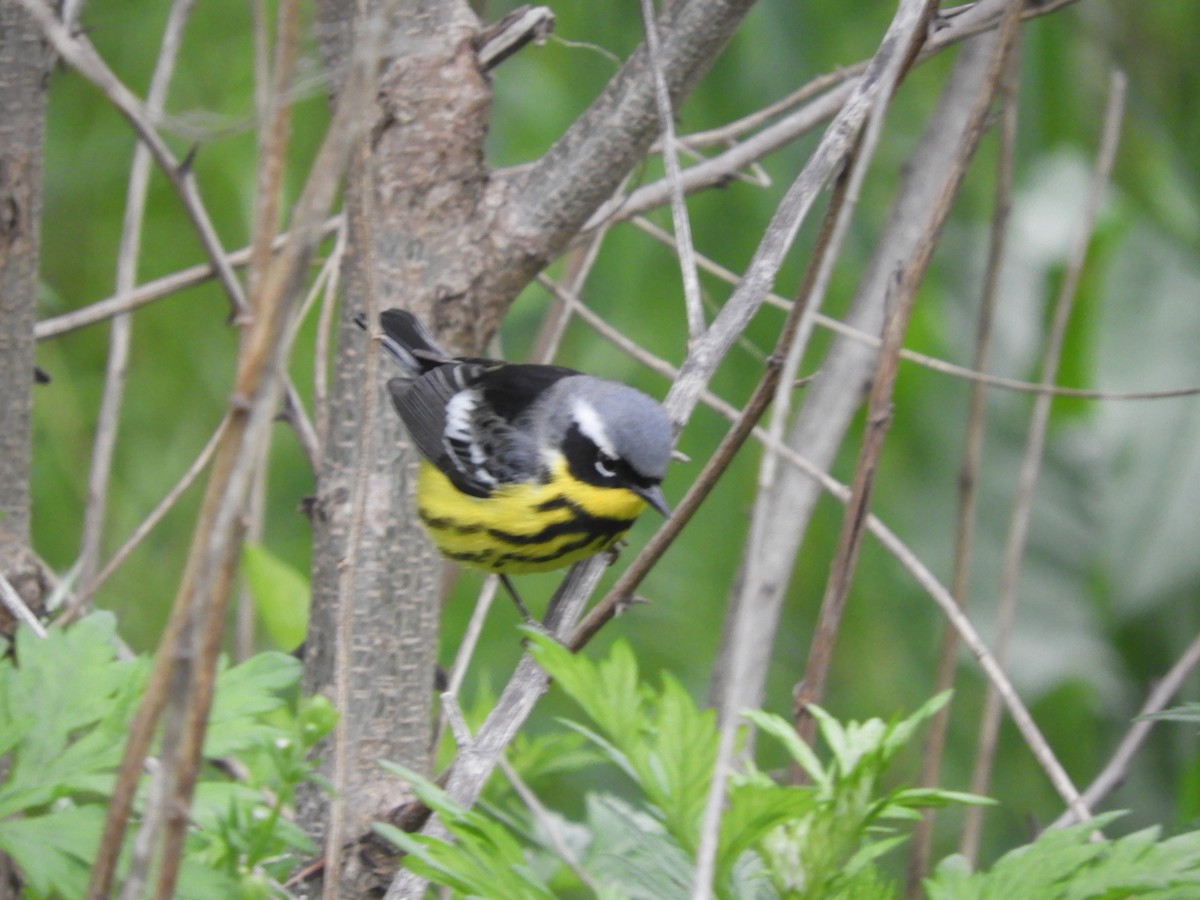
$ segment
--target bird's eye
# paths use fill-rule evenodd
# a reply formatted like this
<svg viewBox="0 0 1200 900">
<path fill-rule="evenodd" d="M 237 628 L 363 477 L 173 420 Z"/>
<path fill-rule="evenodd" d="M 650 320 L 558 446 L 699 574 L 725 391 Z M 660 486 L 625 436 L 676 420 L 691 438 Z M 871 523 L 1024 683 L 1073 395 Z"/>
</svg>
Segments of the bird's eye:
<svg viewBox="0 0 1200 900">
<path fill-rule="evenodd" d="M 597 453 L 595 464 L 596 470 L 601 477 L 606 479 L 613 478 L 616 474 L 616 458 L 609 455 L 601 451 Z"/>
</svg>

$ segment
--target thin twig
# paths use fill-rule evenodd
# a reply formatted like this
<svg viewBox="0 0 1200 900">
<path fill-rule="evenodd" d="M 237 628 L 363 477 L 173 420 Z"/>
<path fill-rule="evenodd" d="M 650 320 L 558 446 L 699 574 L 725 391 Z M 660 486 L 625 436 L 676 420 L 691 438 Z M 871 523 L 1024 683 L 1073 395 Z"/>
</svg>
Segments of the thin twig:
<svg viewBox="0 0 1200 900">
<path fill-rule="evenodd" d="M 856 88 L 861 76 L 844 80 L 832 79 L 834 86 L 827 92 L 724 152 L 684 170 L 682 177 L 684 191 L 691 193 L 724 184 L 738 172 L 813 130 L 837 112 Z M 916 63 L 924 62 L 949 46 L 972 36 L 997 27 L 1009 0 L 981 0 L 960 14 L 942 21 L 945 26 L 933 31 Z M 669 201 L 671 186 L 666 178 L 641 186 L 627 196 L 617 198 L 601 206 L 590 218 L 581 231 L 585 233 L 606 219 L 611 224 L 662 206 Z M 1054 0 L 1047 3 L 1027 5 L 1023 11 L 1023 20 L 1052 13 L 1079 0 Z M 851 72 L 866 72 L 865 63 L 858 63 L 844 71 Z M 823 84 L 830 80 L 830 76 L 824 75 L 819 77 Z"/>
<path fill-rule="evenodd" d="M 1001 114 L 993 215 L 972 368 L 983 373 L 990 364 L 992 325 L 1000 288 L 1000 273 L 1005 256 L 1011 207 L 1018 109 L 1017 96 L 1020 74 L 1020 34 L 1014 38 L 1000 88 Z M 982 382 L 976 381 L 971 384 L 963 458 L 958 479 L 958 497 L 951 590 L 959 605 L 966 608 L 976 519 L 977 478 L 981 468 L 987 395 Z M 921 879 L 925 877 L 931 856 L 935 811 L 927 808 L 915 828 L 907 876 L 907 896 L 913 900 L 921 895 Z M 926 731 L 920 785 L 931 789 L 938 784 L 951 707 L 949 702 L 931 718 Z M 957 665 L 959 641 L 957 632 L 948 625 L 944 628 L 939 654 L 934 693 L 940 694 L 952 688 Z"/>
<path fill-rule="evenodd" d="M 597 885 L 581 864 L 577 855 L 563 838 L 561 824 L 555 820 L 533 791 L 524 781 L 505 756 L 501 756 L 498 762 L 498 767 L 532 815 L 534 820 L 540 827 L 541 833 L 568 868 L 572 871 L 582 884 L 591 890 L 596 897 L 600 895 Z"/>
<path fill-rule="evenodd" d="M 36 20 L 57 53 L 104 94 L 130 123 L 176 191 L 231 302 L 234 320 L 239 320 L 246 312 L 245 294 L 231 267 L 199 193 L 189 166 L 183 165 L 175 158 L 152 124 L 152 118 L 135 95 L 124 85 L 108 67 L 85 36 L 72 34 L 64 24 L 55 18 L 51 9 L 43 0 L 18 0 L 31 16 Z"/>
<path fill-rule="evenodd" d="M 454 660 L 447 679 L 447 686 L 442 695 L 457 698 L 464 680 L 488 614 L 495 598 L 499 583 L 498 577 L 490 574 L 484 580 L 466 628 L 458 643 Z M 434 758 L 442 740 L 447 722 L 444 707 L 437 719 L 430 742 L 430 757 Z"/>
<path fill-rule="evenodd" d="M 256 85 L 256 102 L 259 121 L 257 181 L 255 200 L 255 221 L 248 281 L 251 298 L 255 296 L 256 284 L 264 275 L 271 259 L 271 242 L 277 230 L 287 146 L 290 133 L 291 102 L 288 87 L 293 78 L 298 50 L 299 9 L 296 0 L 286 0 L 277 4 L 275 56 L 271 69 L 266 75 L 269 84 Z"/>
<path fill-rule="evenodd" d="M 531 354 L 531 361 L 537 363 L 550 363 L 555 357 L 573 313 L 574 306 L 559 295 L 559 290 L 572 297 L 578 297 L 595 264 L 608 232 L 606 227 L 595 231 L 590 240 L 581 246 L 577 245 L 566 256 L 563 279 L 565 287 L 555 284 L 543 272 L 537 278 L 553 285 L 551 295 L 560 301 L 559 305 L 552 305 L 544 319 Z"/>
<path fill-rule="evenodd" d="M 1139 711 L 1138 717 L 1112 754 L 1109 762 L 1083 793 L 1084 802 L 1090 807 L 1097 805 L 1110 793 L 1123 783 L 1134 758 L 1156 722 L 1152 719 L 1144 718 L 1163 710 L 1200 664 L 1200 635 L 1197 635 L 1164 677 L 1154 686 Z M 1050 825 L 1049 829 L 1068 827 L 1079 820 L 1073 810 L 1068 809 Z"/>
<path fill-rule="evenodd" d="M 1047 385 L 999 376 L 979 369 L 959 365 L 903 347 L 900 359 L 943 374 L 1008 391 L 1103 401 L 1135 401 L 1172 399 L 1200 394 L 1200 385 L 1154 390 L 1133 390 L 1117 391 Z M 814 324 L 871 348 L 880 348 L 881 337 L 863 331 L 839 319 L 814 311 Z M 736 285 L 742 277 L 701 254 L 697 254 L 697 262 L 701 269 L 730 285 Z M 630 220 L 633 225 L 673 249 L 674 241 L 670 234 L 644 217 L 638 216 Z M 771 292 L 765 302 L 786 312 L 794 301 Z M 645 359 L 632 353 L 628 344 L 617 345 L 644 364 Z M 664 368 L 652 366 L 661 373 L 665 373 Z"/>
<path fill-rule="evenodd" d="M 0 571 L 0 601 L 14 619 L 25 624 L 40 638 L 45 638 L 47 633 L 45 628 L 23 600 L 4 574 Z"/>
<path fill-rule="evenodd" d="M 311 470 L 315 473 L 320 470 L 321 448 L 316 429 L 311 418 L 307 412 L 293 380 L 289 377 L 286 382 L 282 418 L 290 425 L 299 445 Z"/>
<path fill-rule="evenodd" d="M 779 100 L 725 125 L 701 132 L 693 132 L 683 135 L 679 140 L 687 147 L 694 149 L 712 146 L 725 146 L 762 126 L 775 117 L 792 109 L 822 93 L 860 75 L 866 69 L 867 61 L 862 61 L 854 65 L 817 76 Z"/>
<path fill-rule="evenodd" d="M 201 284 L 213 278 L 217 271 L 210 262 L 183 269 L 75 310 L 39 321 L 35 327 L 35 339 L 40 342 L 98 323 L 173 295 L 186 288 Z M 235 268 L 248 265 L 251 249 L 247 247 L 233 252 L 226 257 L 230 266 Z M 321 237 L 326 237 L 338 231 L 342 225 L 343 217 L 339 214 L 329 218 L 324 224 Z M 290 239 L 290 233 L 284 232 L 276 237 L 272 245 L 276 252 Z"/>
<path fill-rule="evenodd" d="M 440 697 L 444 713 L 457 747 L 464 751 L 468 751 L 473 742 L 470 731 L 456 697 L 448 692 L 444 692 Z"/>
<path fill-rule="evenodd" d="M 662 154 L 670 191 L 670 201 L 674 230 L 679 250 L 678 254 L 684 291 L 689 337 L 696 338 L 703 332 L 705 325 L 691 229 L 683 192 L 681 171 L 676 144 L 673 109 L 663 70 L 657 29 L 652 0 L 640 0 L 648 60 L 652 75 L 661 131 Z"/>
<path fill-rule="evenodd" d="M 448 677 L 447 692 L 457 697 L 463 683 L 468 665 L 478 641 L 489 610 L 495 598 L 499 584 L 499 578 L 491 574 L 485 580 L 470 620 L 459 643 L 454 662 Z"/>
<path fill-rule="evenodd" d="M 1052 383 L 1056 376 L 1071 311 L 1086 261 L 1088 248 L 1111 175 L 1123 120 L 1126 81 L 1123 73 L 1113 72 L 1101 139 L 1087 201 L 1074 242 L 1070 250 L 1047 338 L 1041 377 L 1043 383 Z M 1001 665 L 1006 665 L 1016 615 L 1019 581 L 1049 420 L 1051 397 L 1040 394 L 1034 401 L 1026 449 L 1018 475 L 1018 481 L 1000 581 L 995 644 L 997 658 Z M 978 749 L 970 790 L 981 795 L 987 792 L 996 750 L 1001 714 L 1000 701 L 994 690 L 989 688 L 981 718 Z M 980 808 L 974 807 L 967 811 L 959 850 L 973 862 L 978 852 L 983 820 Z"/>
<path fill-rule="evenodd" d="M 162 898 L 173 894 L 211 697 L 223 620 L 240 538 L 239 524 L 258 448 L 275 415 L 288 334 L 287 325 L 347 160 L 366 119 L 367 100 L 372 94 L 382 28 L 372 19 L 346 78 L 334 115 L 293 214 L 293 235 L 262 282 L 262 302 L 242 349 L 228 425 L 218 447 L 183 580 L 142 701 L 133 722 L 114 788 L 88 891 L 90 900 L 99 900 L 108 895 L 142 765 L 161 714 L 169 698 L 169 686 L 181 673 L 189 676 L 185 694 L 178 693 L 174 716 L 182 716 L 181 738 L 175 747 L 164 744 L 162 758 L 169 788 L 163 798 L 166 820 L 156 894 Z"/>
<path fill-rule="evenodd" d="M 90 585 L 85 586 L 87 595 L 92 596 L 112 575 L 174 506 L 179 499 L 194 482 L 211 460 L 229 420 L 227 416 L 222 419 L 205 445 L 180 478 L 98 572 Z M 84 606 L 80 599 L 85 591 L 77 591 L 59 621 L 67 625 L 82 613 Z"/>
<path fill-rule="evenodd" d="M 89 470 L 87 500 L 84 510 L 80 554 L 80 584 L 86 586 L 92 582 L 97 569 L 105 523 L 108 490 L 126 380 L 131 341 L 132 323 L 127 313 L 114 318 L 111 324 L 108 357 Z M 152 161 L 146 145 L 140 142 L 134 149 L 117 260 L 116 292 L 130 291 L 136 283 L 146 200 Z M 146 99 L 147 114 L 155 118 L 162 113 L 178 56 L 184 28 L 195 0 L 174 0 L 169 13 Z M 75 602 L 86 603 L 89 598 L 83 593 Z"/>
</svg>

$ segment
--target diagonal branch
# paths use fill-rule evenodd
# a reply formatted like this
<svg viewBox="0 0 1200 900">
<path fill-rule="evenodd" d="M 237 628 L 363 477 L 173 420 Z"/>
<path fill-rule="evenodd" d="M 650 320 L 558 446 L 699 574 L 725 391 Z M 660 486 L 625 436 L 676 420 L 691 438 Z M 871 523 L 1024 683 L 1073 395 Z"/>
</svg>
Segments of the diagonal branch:
<svg viewBox="0 0 1200 900">
<path fill-rule="evenodd" d="M 88 891 L 89 898 L 101 899 L 109 892 L 140 774 L 157 724 L 169 701 L 173 704 L 173 720 L 179 723 L 178 739 L 162 749 L 163 785 L 161 808 L 147 811 L 166 821 L 156 895 L 166 897 L 173 893 L 212 692 L 223 619 L 241 538 L 240 521 L 260 447 L 276 414 L 290 314 L 301 293 L 300 289 L 351 150 L 366 119 L 366 108 L 373 91 L 381 28 L 373 18 L 364 24 L 363 50 L 348 71 L 335 113 L 294 212 L 292 237 L 262 280 L 258 311 L 242 346 L 228 422 L 220 440 L 182 583 L 123 756 Z"/>
<path fill-rule="evenodd" d="M 1067 327 L 1094 230 L 1114 163 L 1124 115 L 1125 77 L 1121 72 L 1113 72 L 1101 138 L 1088 197 L 1056 301 L 1048 334 L 1040 381 L 1049 384 L 1056 379 Z M 1006 543 L 998 595 L 996 654 L 1002 666 L 1006 664 L 1016 615 L 1019 582 L 1048 427 L 1052 395 L 1040 394 L 1034 400 L 1026 449 L 1018 475 L 1013 513 Z M 989 689 L 981 719 L 977 758 L 970 789 L 976 793 L 987 793 L 998 737 L 1002 704 L 993 689 Z M 970 809 L 967 814 L 961 844 L 963 854 L 973 861 L 977 855 L 983 819 L 979 809 Z"/>
<path fill-rule="evenodd" d="M 93 445 L 81 546 L 78 603 L 86 604 L 98 565 L 107 505 L 107 497 L 132 337 L 132 323 L 127 313 L 114 317 L 111 324 L 109 349 L 104 386 Z M 130 170 L 126 205 L 117 265 L 116 289 L 118 293 L 131 290 L 136 284 L 143 221 L 149 182 L 151 160 L 146 143 L 137 143 Z M 148 115 L 157 116 L 162 112 L 181 43 L 183 30 L 194 4 L 194 0 L 176 0 L 172 3 L 146 102 Z"/>
<path fill-rule="evenodd" d="M 234 320 L 239 319 L 247 312 L 245 294 L 231 267 L 200 195 L 190 168 L 175 158 L 152 124 L 152 117 L 137 98 L 107 66 L 86 37 L 72 35 L 67 26 L 57 19 L 48 5 L 40 0 L 18 0 L 38 23 L 58 54 L 103 93 L 130 123 L 174 188 L 195 228 L 208 258 L 231 301 Z"/>
<path fill-rule="evenodd" d="M 691 343 L 680 374 L 664 403 L 673 421 L 679 425 L 687 419 L 721 360 L 768 294 L 788 249 L 818 194 L 850 152 L 871 111 L 889 96 L 897 75 L 911 60 L 910 50 L 923 38 L 928 0 L 904 0 L 867 71 L 780 204 L 741 283 L 707 331 Z M 447 793 L 464 806 L 473 804 L 504 746 L 528 716 L 547 684 L 547 676 L 525 655 L 472 745 L 472 751 L 456 761 L 447 783 Z M 545 623 L 558 635 L 567 635 L 581 614 L 584 601 L 601 576 L 604 562 L 595 558 L 574 565 L 552 603 Z M 387 894 L 389 900 L 422 895 L 424 880 L 408 871 L 400 871 Z M 668 24 L 659 23 L 664 37 L 665 62 L 678 52 L 679 36 L 672 34 Z M 675 4 L 668 13 L 686 16 L 686 10 L 707 4 Z M 425 833 L 445 834 L 436 819 L 425 827 Z M 594 153 L 593 138 L 584 135 L 577 138 Z"/>
</svg>

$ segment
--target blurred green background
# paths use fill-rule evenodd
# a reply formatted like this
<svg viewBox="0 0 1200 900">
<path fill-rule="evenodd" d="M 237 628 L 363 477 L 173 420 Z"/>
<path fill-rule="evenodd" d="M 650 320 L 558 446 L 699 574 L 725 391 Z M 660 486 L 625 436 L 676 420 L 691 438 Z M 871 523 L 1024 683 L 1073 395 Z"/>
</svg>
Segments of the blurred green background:
<svg viewBox="0 0 1200 900">
<path fill-rule="evenodd" d="M 1200 385 L 1200 180 L 1197 175 L 1200 19 L 1191 0 L 1112 5 L 1092 0 L 1025 27 L 1015 210 L 996 328 L 994 371 L 1014 378 L 1035 378 L 1048 310 L 1084 200 L 1111 69 L 1121 66 L 1130 77 L 1128 110 L 1113 185 L 1092 248 L 1065 349 L 1062 382 L 1115 391 Z M 1073 777 L 1085 784 L 1102 764 L 1155 678 L 1175 660 L 1200 623 L 1200 399 L 1056 402 L 1026 562 L 1012 668 L 1014 680 Z M 220 290 L 208 283 L 138 311 L 111 493 L 106 555 L 116 548 L 188 466 L 219 421 L 231 383 L 236 339 Z M 43 317 L 77 308 L 111 294 L 133 135 L 122 119 L 82 79 L 60 67 L 51 83 L 42 236 Z M 255 156 L 251 29 L 247 4 L 207 0 L 196 7 L 170 97 L 166 134 L 180 157 L 194 145 L 199 185 L 227 249 L 245 245 L 251 227 Z M 670 669 L 700 698 L 705 695 L 753 498 L 758 450 L 749 446 L 640 592 L 651 602 L 608 626 L 592 653 L 620 634 L 634 643 L 645 673 Z M 814 77 L 870 56 L 893 11 L 893 4 L 763 0 L 679 116 L 680 132 L 709 128 L 749 113 Z M 497 167 L 529 161 L 547 148 L 608 79 L 641 36 L 637 3 L 556 2 L 556 39 L 521 52 L 497 70 L 489 154 Z M 935 608 L 885 553 L 868 540 L 851 598 L 826 705 L 839 717 L 887 716 L 914 708 L 930 695 L 941 623 Z M 967 392 L 960 380 L 904 364 L 873 509 L 948 581 Z M 103 378 L 108 328 L 96 326 L 41 344 L 37 361 L 55 380 L 35 393 L 34 539 L 39 553 L 61 571 L 78 553 L 90 447 Z M 921 291 L 907 346 L 963 365 L 970 362 L 991 203 L 996 141 L 987 137 Z M 585 289 L 586 303 L 657 355 L 678 364 L 684 352 L 681 278 L 673 254 L 627 224 L 611 232 Z M 912 72 L 900 91 L 830 293 L 828 312 L 842 311 L 866 262 L 900 175 L 949 69 L 953 50 Z M 153 648 L 177 585 L 201 489 L 195 487 L 98 595 L 134 648 Z M 1029 395 L 991 392 L 971 611 L 987 633 L 1031 402 Z M 745 266 L 776 203 L 816 141 L 811 135 L 763 162 L 774 184 L 766 189 L 737 182 L 689 201 L 697 250 L 735 271 Z M 1200 812 L 1200 777 L 1194 736 L 1186 727 L 1162 725 L 1109 807 L 1132 809 L 1122 826 L 1190 823 Z M 767 708 L 786 713 L 800 673 L 840 521 L 840 506 L 824 499 L 799 558 L 772 663 Z M 1058 814 L 1056 798 L 1014 732 L 1005 726 L 992 794 L 1004 802 L 991 816 L 984 856 L 994 856 Z M 92 0 L 81 21 L 110 66 L 136 91 L 144 94 L 167 5 Z M 264 544 L 275 554 L 306 571 L 311 533 L 298 507 L 314 482 L 290 432 L 281 424 L 275 433 Z M 153 176 L 139 277 L 148 280 L 203 260 L 199 245 L 164 178 Z M 519 652 L 515 612 L 499 600 L 468 683 L 466 706 L 499 690 Z M 557 360 L 664 394 L 667 386 L 576 321 L 569 329 Z M 712 389 L 735 404 L 749 395 L 783 314 L 765 307 L 718 373 Z M 964 660 L 946 764 L 946 786 L 966 786 L 982 683 Z M 296 104 L 288 181 L 293 198 L 328 118 L 323 85 L 311 80 Z M 720 416 L 701 408 L 680 440 L 692 463 L 675 465 L 664 487 L 677 502 L 725 430 Z M 501 334 L 505 356 L 523 358 L 550 301 L 534 286 L 516 302 Z M 445 608 L 442 659 L 450 662 L 481 579 L 468 573 Z M 794 292 L 813 236 L 809 223 L 778 280 L 780 294 Z M 312 395 L 311 321 L 294 354 L 293 373 L 305 397 Z M 522 578 L 523 596 L 539 609 L 558 581 L 554 575 Z M 530 727 L 539 730 L 565 709 L 551 693 Z M 705 275 L 706 299 L 720 305 L 730 288 Z M 569 805 L 578 785 L 552 785 L 551 802 Z M 847 479 L 858 444 L 851 438 L 835 473 Z M 656 526 L 649 516 L 630 535 L 637 548 Z M 515 4 L 493 3 L 485 14 L 496 19 Z M 305 71 L 320 70 L 310 43 Z"/>
</svg>

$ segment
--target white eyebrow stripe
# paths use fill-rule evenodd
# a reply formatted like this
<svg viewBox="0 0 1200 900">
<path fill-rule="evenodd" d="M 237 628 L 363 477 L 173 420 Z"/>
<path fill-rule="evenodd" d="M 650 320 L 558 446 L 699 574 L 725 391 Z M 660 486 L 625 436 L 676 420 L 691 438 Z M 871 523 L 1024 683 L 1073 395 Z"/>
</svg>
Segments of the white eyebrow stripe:
<svg viewBox="0 0 1200 900">
<path fill-rule="evenodd" d="M 595 408 L 588 401 L 581 399 L 575 399 L 572 409 L 572 415 L 582 434 L 594 443 L 604 454 L 615 459 L 617 455 L 608 436 L 602 420 Z"/>
</svg>

